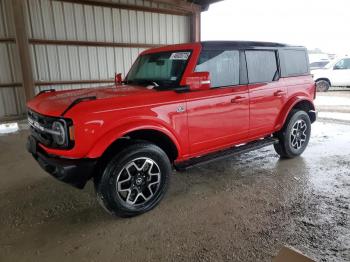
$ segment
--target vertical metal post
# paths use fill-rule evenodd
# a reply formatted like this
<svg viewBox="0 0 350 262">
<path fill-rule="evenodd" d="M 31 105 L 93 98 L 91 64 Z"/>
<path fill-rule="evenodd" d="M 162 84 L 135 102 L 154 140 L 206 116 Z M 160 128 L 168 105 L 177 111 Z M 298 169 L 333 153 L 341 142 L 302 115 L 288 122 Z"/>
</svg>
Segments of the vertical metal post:
<svg viewBox="0 0 350 262">
<path fill-rule="evenodd" d="M 200 31 L 201 29 L 201 12 L 199 11 L 195 11 L 191 16 L 190 27 L 191 25 L 191 41 L 194 42 L 199 42 L 201 39 Z"/>
<path fill-rule="evenodd" d="M 25 8 L 23 0 L 11 0 L 12 4 L 12 8 L 15 26 L 16 43 L 18 51 L 20 62 L 22 77 L 23 87 L 25 92 L 25 96 L 27 101 L 33 97 L 34 97 L 34 83 L 32 66 L 29 48 L 28 35 L 26 30 L 25 19 Z"/>
</svg>

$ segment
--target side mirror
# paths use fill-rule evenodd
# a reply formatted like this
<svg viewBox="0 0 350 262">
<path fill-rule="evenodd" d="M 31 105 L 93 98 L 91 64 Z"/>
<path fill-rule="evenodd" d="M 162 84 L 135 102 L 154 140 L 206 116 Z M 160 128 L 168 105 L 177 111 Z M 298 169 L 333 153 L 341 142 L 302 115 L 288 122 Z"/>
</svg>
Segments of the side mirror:
<svg viewBox="0 0 350 262">
<path fill-rule="evenodd" d="M 338 65 L 336 65 L 332 68 L 335 70 L 337 70 L 344 69 Z"/>
<path fill-rule="evenodd" d="M 186 85 L 188 85 L 191 91 L 207 90 L 211 88 L 210 73 L 208 72 L 193 72 L 191 75 L 186 77 Z"/>
<path fill-rule="evenodd" d="M 122 85 L 122 74 L 120 73 L 115 73 L 115 85 Z"/>
</svg>

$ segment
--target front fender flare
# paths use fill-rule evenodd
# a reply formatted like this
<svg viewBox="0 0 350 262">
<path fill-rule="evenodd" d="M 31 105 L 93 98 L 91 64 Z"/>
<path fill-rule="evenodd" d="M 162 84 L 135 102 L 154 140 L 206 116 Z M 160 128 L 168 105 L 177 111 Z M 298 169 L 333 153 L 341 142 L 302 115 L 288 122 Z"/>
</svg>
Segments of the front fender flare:
<svg viewBox="0 0 350 262">
<path fill-rule="evenodd" d="M 134 122 L 125 124 L 121 126 L 116 127 L 104 134 L 102 138 L 96 143 L 93 146 L 89 151 L 86 157 L 89 158 L 99 158 L 105 151 L 108 147 L 118 139 L 121 138 L 127 134 L 134 131 L 145 130 L 152 130 L 160 132 L 167 136 L 173 142 L 177 149 L 179 155 L 181 155 L 181 147 L 178 139 L 174 133 L 173 133 L 167 128 L 161 124 L 156 122 L 152 123 L 145 124 L 141 124 L 139 120 Z"/>
</svg>

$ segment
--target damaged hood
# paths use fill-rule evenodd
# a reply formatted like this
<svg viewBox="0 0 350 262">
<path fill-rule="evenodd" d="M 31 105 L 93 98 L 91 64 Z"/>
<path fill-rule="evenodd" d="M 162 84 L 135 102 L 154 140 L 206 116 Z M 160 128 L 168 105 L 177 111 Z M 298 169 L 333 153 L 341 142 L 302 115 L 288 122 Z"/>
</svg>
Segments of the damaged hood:
<svg viewBox="0 0 350 262">
<path fill-rule="evenodd" d="M 92 100 L 98 100 L 114 98 L 137 95 L 145 95 L 154 92 L 154 90 L 147 89 L 146 87 L 142 86 L 124 85 L 126 86 L 113 86 L 93 88 L 89 88 L 73 90 L 57 91 L 47 92 L 39 94 L 27 103 L 28 108 L 34 111 L 43 115 L 52 116 L 60 116 L 77 102 L 86 103 Z"/>
</svg>

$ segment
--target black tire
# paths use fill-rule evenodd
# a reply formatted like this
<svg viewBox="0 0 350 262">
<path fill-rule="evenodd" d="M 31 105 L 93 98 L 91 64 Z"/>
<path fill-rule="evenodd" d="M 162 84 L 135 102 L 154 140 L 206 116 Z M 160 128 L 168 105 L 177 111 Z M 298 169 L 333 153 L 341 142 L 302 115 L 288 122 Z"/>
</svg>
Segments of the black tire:
<svg viewBox="0 0 350 262">
<path fill-rule="evenodd" d="M 279 131 L 276 135 L 280 142 L 274 145 L 275 151 L 283 158 L 293 158 L 302 154 L 308 145 L 311 133 L 311 123 L 310 119 L 308 115 L 305 111 L 297 110 L 293 110 L 289 115 L 285 124 L 281 131 Z"/>
<path fill-rule="evenodd" d="M 319 92 L 327 92 L 329 89 L 331 85 L 330 85 L 329 81 L 323 79 L 321 80 L 317 80 L 316 83 L 316 90 Z"/>
<path fill-rule="evenodd" d="M 145 142 L 141 142 L 129 146 L 114 156 L 106 166 L 100 178 L 95 180 L 95 186 L 98 200 L 102 207 L 110 213 L 117 216 L 124 217 L 129 217 L 141 214 L 151 210 L 159 203 L 164 196 L 168 188 L 170 177 L 172 170 L 171 164 L 169 159 L 165 152 L 157 146 L 153 144 Z"/>
</svg>

